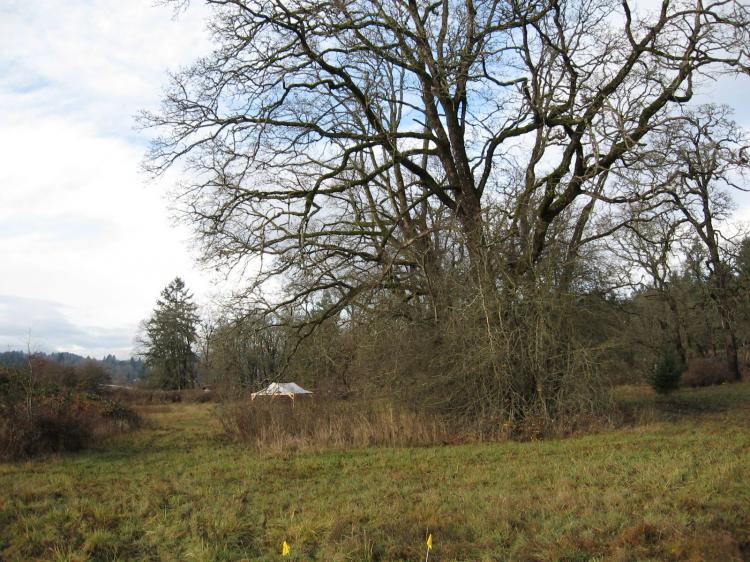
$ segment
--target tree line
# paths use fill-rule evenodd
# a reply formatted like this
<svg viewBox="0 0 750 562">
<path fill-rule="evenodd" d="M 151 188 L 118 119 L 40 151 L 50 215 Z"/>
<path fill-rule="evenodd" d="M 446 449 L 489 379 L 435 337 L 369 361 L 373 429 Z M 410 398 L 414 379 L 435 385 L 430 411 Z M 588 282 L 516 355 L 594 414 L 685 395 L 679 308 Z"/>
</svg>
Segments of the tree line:
<svg viewBox="0 0 750 562">
<path fill-rule="evenodd" d="M 145 374 L 145 366 L 140 358 L 134 357 L 127 359 L 117 359 L 115 355 L 109 354 L 101 359 L 91 358 L 68 352 L 53 352 L 49 353 L 36 351 L 32 353 L 35 359 L 63 368 L 65 366 L 77 367 L 86 364 L 95 365 L 102 370 L 104 380 L 118 384 L 128 384 L 136 382 Z M 0 365 L 11 369 L 20 370 L 27 368 L 29 359 L 29 351 L 12 351 L 0 352 Z"/>
</svg>

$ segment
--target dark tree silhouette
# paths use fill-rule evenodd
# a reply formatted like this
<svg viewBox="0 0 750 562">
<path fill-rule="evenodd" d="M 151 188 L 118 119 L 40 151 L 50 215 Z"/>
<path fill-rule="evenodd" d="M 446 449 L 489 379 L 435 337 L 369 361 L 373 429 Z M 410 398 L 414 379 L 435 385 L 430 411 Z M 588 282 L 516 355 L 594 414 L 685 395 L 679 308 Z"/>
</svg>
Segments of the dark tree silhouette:
<svg viewBox="0 0 750 562">
<path fill-rule="evenodd" d="M 182 279 L 176 277 L 162 292 L 151 317 L 144 324 L 143 350 L 142 354 L 149 371 L 148 377 L 158 386 L 165 389 L 179 389 L 195 387 L 197 356 L 194 348 L 197 338 L 196 328 L 198 321 L 197 308 Z"/>
</svg>

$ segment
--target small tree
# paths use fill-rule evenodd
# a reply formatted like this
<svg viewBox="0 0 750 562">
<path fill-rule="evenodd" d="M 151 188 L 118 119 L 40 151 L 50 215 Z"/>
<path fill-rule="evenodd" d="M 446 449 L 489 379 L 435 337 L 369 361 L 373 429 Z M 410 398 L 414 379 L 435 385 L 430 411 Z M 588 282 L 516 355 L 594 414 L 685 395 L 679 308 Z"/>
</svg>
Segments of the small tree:
<svg viewBox="0 0 750 562">
<path fill-rule="evenodd" d="M 169 389 L 179 389 L 195 387 L 197 356 L 194 350 L 197 338 L 196 328 L 198 321 L 197 308 L 182 279 L 176 277 L 162 292 L 152 315 L 144 324 L 143 350 L 142 354 L 149 371 L 148 377 L 160 388 Z"/>
<path fill-rule="evenodd" d="M 677 351 L 671 344 L 664 347 L 656 363 L 649 379 L 649 382 L 654 390 L 660 394 L 666 394 L 676 390 L 679 386 L 682 373 L 684 366 Z"/>
</svg>

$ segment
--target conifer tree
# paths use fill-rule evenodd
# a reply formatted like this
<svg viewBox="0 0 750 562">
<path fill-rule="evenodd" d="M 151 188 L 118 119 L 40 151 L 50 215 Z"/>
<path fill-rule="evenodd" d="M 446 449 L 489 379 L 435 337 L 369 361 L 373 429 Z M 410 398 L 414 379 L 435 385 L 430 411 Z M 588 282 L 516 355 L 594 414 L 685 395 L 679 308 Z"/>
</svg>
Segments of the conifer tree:
<svg viewBox="0 0 750 562">
<path fill-rule="evenodd" d="M 194 387 L 196 382 L 196 373 L 197 355 L 194 350 L 197 338 L 196 326 L 198 322 L 197 307 L 183 280 L 177 277 L 163 289 L 151 317 L 145 322 L 142 354 L 149 371 L 148 376 L 155 385 L 164 389 L 181 389 Z"/>
</svg>

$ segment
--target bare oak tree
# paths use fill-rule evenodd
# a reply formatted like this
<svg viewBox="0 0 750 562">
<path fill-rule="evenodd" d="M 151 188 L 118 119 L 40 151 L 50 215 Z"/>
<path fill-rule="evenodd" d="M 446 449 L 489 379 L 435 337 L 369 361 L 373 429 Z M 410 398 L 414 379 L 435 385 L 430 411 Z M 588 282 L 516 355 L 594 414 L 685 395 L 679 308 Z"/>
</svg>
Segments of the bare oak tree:
<svg viewBox="0 0 750 562">
<path fill-rule="evenodd" d="M 648 136 L 690 99 L 703 78 L 749 72 L 750 12 L 736 0 L 664 0 L 652 10 L 639 10 L 628 0 L 205 0 L 215 8 L 211 27 L 216 45 L 213 53 L 174 75 L 160 111 L 142 114 L 142 124 L 158 129 L 146 165 L 157 174 L 177 164 L 185 171 L 177 196 L 185 219 L 195 227 L 206 260 L 219 267 L 247 267 L 254 271 L 246 298 L 268 296 L 268 280 L 280 280 L 283 292 L 272 297 L 271 308 L 292 304 L 304 307 L 332 295 L 329 318 L 352 304 L 365 305 L 383 295 L 429 301 L 437 321 L 446 307 L 480 301 L 492 350 L 493 330 L 514 323 L 501 303 L 503 293 L 526 303 L 538 290 L 519 298 L 516 289 L 545 275 L 536 270 L 548 251 L 574 259 L 587 241 L 607 236 L 621 225 L 594 231 L 596 208 L 646 195 L 620 191 L 622 183 L 608 180 L 638 161 Z M 533 396 L 542 388 L 532 379 L 522 386 Z M 450 275 L 460 279 L 455 285 L 444 283 Z"/>
<path fill-rule="evenodd" d="M 663 178 L 658 187 L 668 198 L 668 204 L 676 210 L 705 249 L 708 257 L 706 262 L 709 272 L 709 294 L 716 305 L 725 335 L 725 346 L 728 365 L 735 380 L 741 380 L 732 300 L 731 246 L 736 242 L 723 233 L 720 227 L 731 211 L 730 189 L 747 190 L 747 174 L 750 170 L 750 139 L 731 119 L 731 111 L 725 106 L 703 105 L 686 113 L 667 127 L 658 138 L 660 156 L 657 160 L 658 174 Z"/>
<path fill-rule="evenodd" d="M 460 234 L 478 287 L 491 292 L 500 269 L 520 274 L 531 268 L 544 252 L 551 226 L 564 210 L 601 193 L 596 178 L 627 162 L 640 142 L 673 105 L 688 102 L 701 76 L 748 70 L 748 8 L 735 1 L 663 2 L 656 11 L 639 13 L 627 2 L 592 0 L 505 2 L 386 0 L 353 2 L 208 0 L 216 8 L 212 27 L 217 45 L 214 53 L 175 75 L 161 112 L 144 114 L 145 123 L 160 129 L 147 163 L 157 173 L 182 160 L 189 170 L 180 196 L 186 216 L 197 228 L 207 258 L 230 266 L 261 255 L 267 257 L 259 279 L 285 274 L 291 298 L 304 299 L 322 290 L 336 289 L 344 301 L 350 301 L 363 291 L 401 281 L 416 269 L 428 276 L 439 267 L 438 231 L 450 229 Z M 508 219 L 502 256 L 488 248 L 485 208 L 496 202 Z M 521 174 L 507 175 L 510 161 L 521 168 Z"/>
</svg>

